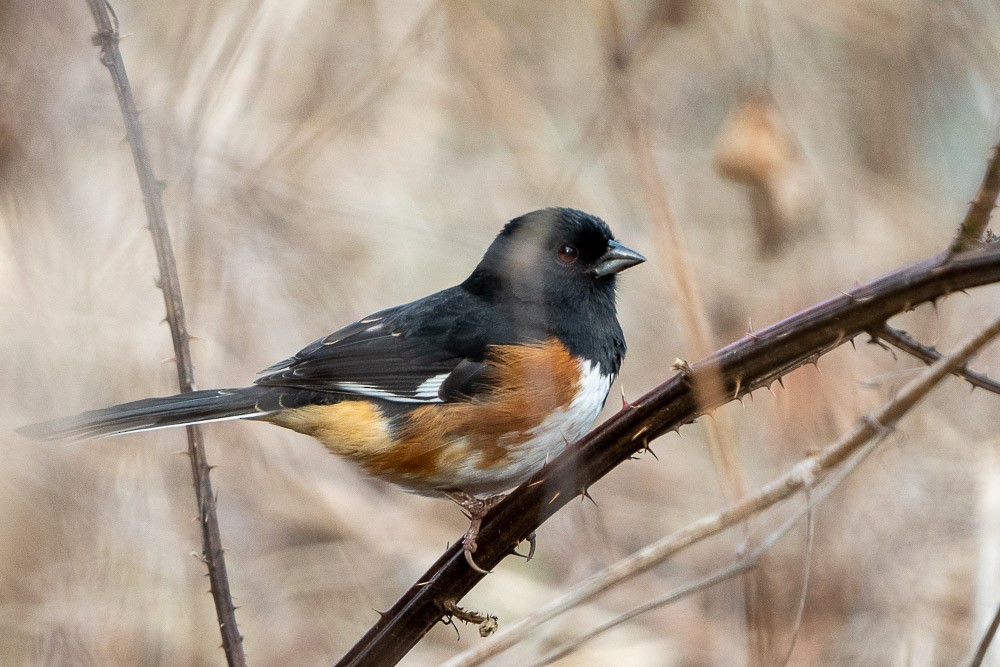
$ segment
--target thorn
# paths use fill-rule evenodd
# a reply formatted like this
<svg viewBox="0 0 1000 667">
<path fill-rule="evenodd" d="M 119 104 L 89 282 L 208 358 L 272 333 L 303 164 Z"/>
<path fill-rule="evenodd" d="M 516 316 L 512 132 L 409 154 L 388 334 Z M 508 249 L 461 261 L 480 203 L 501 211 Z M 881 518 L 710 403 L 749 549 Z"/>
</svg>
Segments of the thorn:
<svg viewBox="0 0 1000 667">
<path fill-rule="evenodd" d="M 557 491 L 553 496 L 547 504 L 551 504 L 560 496 L 561 492 Z"/>
<path fill-rule="evenodd" d="M 648 442 L 648 441 L 644 443 L 644 450 L 654 457 L 653 458 L 657 461 L 659 461 L 658 457 L 655 452 L 656 451 L 652 450 Z"/>
<path fill-rule="evenodd" d="M 748 318 L 748 327 L 747 334 L 751 336 L 754 332 L 754 328 L 752 322 L 752 318 Z"/>
<path fill-rule="evenodd" d="M 385 617 L 387 613 L 374 608 L 370 608 L 379 616 L 380 619 Z"/>
<path fill-rule="evenodd" d="M 785 387 L 785 386 L 783 382 L 783 377 L 779 376 L 777 379 L 778 384 L 779 384 L 784 391 Z"/>
<path fill-rule="evenodd" d="M 621 410 L 625 410 L 630 409 L 631 405 L 626 398 L 624 388 L 624 383 L 620 384 L 621 395 L 621 399 L 622 403 Z"/>
<path fill-rule="evenodd" d="M 535 481 L 528 484 L 527 487 L 528 488 L 534 487 L 544 483 L 545 482 L 544 478 L 539 480 Z"/>
<path fill-rule="evenodd" d="M 733 393 L 733 397 L 739 399 L 740 397 L 740 392 L 742 388 L 742 378 L 737 376 L 736 381 L 736 385 Z"/>
<path fill-rule="evenodd" d="M 176 362 L 176 356 L 172 356 L 161 360 L 160 365 L 166 365 L 171 364 Z"/>
<path fill-rule="evenodd" d="M 569 441 L 566 437 L 564 433 L 560 432 L 560 435 L 564 442 L 564 448 L 569 449 L 573 443 Z M 546 455 L 546 459 L 545 464 L 548 465 L 548 457 L 549 455 L 547 451 Z"/>
<path fill-rule="evenodd" d="M 849 342 L 851 343 L 852 347 L 852 348 L 856 353 L 857 349 L 854 337 L 853 339 L 852 337 Z"/>
<path fill-rule="evenodd" d="M 586 499 L 591 501 L 596 508 L 598 506 L 596 502 L 593 497 L 589 493 L 589 489 L 585 487 L 580 490 L 581 498 L 581 503 Z"/>
</svg>

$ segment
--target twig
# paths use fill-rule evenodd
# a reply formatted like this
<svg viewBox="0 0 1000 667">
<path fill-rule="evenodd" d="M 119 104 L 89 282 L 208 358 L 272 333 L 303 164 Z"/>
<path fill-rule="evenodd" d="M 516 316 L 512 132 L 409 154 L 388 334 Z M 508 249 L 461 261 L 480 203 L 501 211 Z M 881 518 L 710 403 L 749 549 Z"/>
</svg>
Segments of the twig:
<svg viewBox="0 0 1000 667">
<path fill-rule="evenodd" d="M 941 357 L 941 353 L 931 347 L 921 344 L 906 332 L 895 328 L 886 323 L 873 335 L 888 342 L 898 349 L 911 355 L 928 364 L 932 363 Z M 962 367 L 955 369 L 954 374 L 964 379 L 973 386 L 995 393 L 1000 394 L 1000 383 L 983 374 Z"/>
<path fill-rule="evenodd" d="M 641 550 L 622 567 L 612 566 L 590 577 L 568 594 L 564 595 L 496 634 L 492 641 L 465 653 L 460 658 L 445 663 L 447 667 L 466 667 L 477 664 L 511 646 L 542 620 L 563 612 L 609 588 L 625 578 L 634 576 L 682 550 L 753 516 L 813 484 L 819 478 L 851 456 L 872 438 L 885 433 L 954 368 L 962 364 L 1000 332 L 1000 317 L 982 331 L 968 340 L 955 352 L 937 361 L 904 386 L 896 396 L 875 411 L 867 415 L 846 435 L 814 456 L 804 459 L 789 472 L 764 486 L 756 493 L 715 514 L 707 516 Z"/>
<path fill-rule="evenodd" d="M 763 556 L 805 515 L 809 522 L 807 530 L 807 557 L 811 556 L 813 533 L 812 511 L 823 500 L 868 456 L 887 434 L 869 441 L 848 462 L 831 475 L 819 493 L 810 494 L 808 485 L 806 504 L 789 518 L 751 551 L 730 565 L 667 594 L 642 605 L 601 625 L 545 655 L 532 666 L 546 665 L 569 654 L 584 643 L 645 612 L 657 608 L 663 607 L 758 566 Z M 805 597 L 805 588 L 800 602 L 797 620 L 801 618 Z M 787 651 L 790 656 L 794 641 Z"/>
<path fill-rule="evenodd" d="M 799 598 L 790 641 L 781 665 L 785 667 L 789 664 L 801 629 L 810 582 L 812 557 L 814 548 L 815 526 L 815 519 L 812 509 L 815 505 L 810 496 L 810 490 L 807 486 L 804 491 L 806 495 L 807 524 L 806 547 L 803 563 L 802 587 Z M 858 462 L 865 456 L 870 449 L 866 449 Z M 874 447 L 880 440 L 872 441 Z M 841 478 L 834 483 L 839 485 Z"/>
<path fill-rule="evenodd" d="M 997 204 L 997 200 L 1000 195 L 1000 146 L 995 146 L 980 188 L 959 228 L 958 232 L 948 251 L 953 254 L 965 251 L 982 242 L 983 236 L 989 224 L 991 213 Z"/>
<path fill-rule="evenodd" d="M 148 223 L 155 247 L 160 274 L 158 283 L 163 293 L 177 367 L 179 386 L 182 393 L 194 390 L 193 367 L 178 276 L 161 197 L 162 184 L 156 179 L 132 92 L 118 45 L 120 39 L 117 19 L 110 4 L 104 0 L 87 0 L 97 27 L 94 44 L 101 47 L 101 61 L 108 69 L 115 87 L 144 200 Z M 188 443 L 202 535 L 202 560 L 206 563 L 225 653 L 229 665 L 246 665 L 241 636 L 237 625 L 227 577 L 216 510 L 216 500 L 210 482 L 210 470 L 200 429 L 190 425 L 187 429 Z"/>
<path fill-rule="evenodd" d="M 477 564 L 489 571 L 558 510 L 592 484 L 656 438 L 696 419 L 699 415 L 766 385 L 796 368 L 818 360 L 820 356 L 864 332 L 878 328 L 889 317 L 952 292 L 1000 281 L 1000 241 L 951 258 L 945 253 L 904 267 L 836 296 L 734 342 L 647 393 L 589 433 L 504 499 L 484 518 L 477 551 Z M 345 665 L 395 664 L 443 616 L 443 600 L 460 600 L 484 576 L 469 569 L 457 540 L 397 602 L 391 607 L 337 664 Z M 728 395 L 717 404 L 699 405 L 692 392 L 690 377 L 708 369 L 720 373 Z"/>
<path fill-rule="evenodd" d="M 1000 625 L 1000 608 L 999 606 L 989 626 L 985 632 L 978 645 L 975 653 L 969 664 L 972 667 L 980 667 Z"/>
</svg>

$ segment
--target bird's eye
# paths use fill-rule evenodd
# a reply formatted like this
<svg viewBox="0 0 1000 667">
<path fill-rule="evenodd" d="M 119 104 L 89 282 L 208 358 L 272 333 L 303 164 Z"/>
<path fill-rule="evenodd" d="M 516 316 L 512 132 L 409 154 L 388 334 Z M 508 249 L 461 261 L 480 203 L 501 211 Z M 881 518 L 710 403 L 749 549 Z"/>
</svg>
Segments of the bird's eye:
<svg viewBox="0 0 1000 667">
<path fill-rule="evenodd" d="M 569 265 L 574 263 L 578 259 L 579 253 L 576 247 L 567 244 L 563 244 L 557 250 L 556 255 L 559 262 L 565 265 Z"/>
</svg>

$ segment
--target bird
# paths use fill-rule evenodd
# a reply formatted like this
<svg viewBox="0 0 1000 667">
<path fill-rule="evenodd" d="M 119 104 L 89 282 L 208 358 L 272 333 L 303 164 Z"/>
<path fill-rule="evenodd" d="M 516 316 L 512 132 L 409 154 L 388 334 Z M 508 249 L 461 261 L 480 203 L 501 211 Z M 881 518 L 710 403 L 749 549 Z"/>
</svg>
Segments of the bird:
<svg viewBox="0 0 1000 667">
<path fill-rule="evenodd" d="M 527 480 L 552 458 L 589 431 L 603 407 L 627 350 L 616 307 L 616 278 L 621 271 L 645 262 L 645 257 L 618 242 L 603 219 L 575 209 L 552 207 L 517 216 L 504 226 L 470 275 L 461 283 L 412 302 L 376 312 L 311 343 L 292 356 L 263 370 L 250 387 L 192 391 L 172 396 L 148 398 L 22 427 L 17 432 L 36 440 L 87 439 L 235 419 L 266 421 L 313 437 L 332 452 L 356 463 L 364 472 L 420 494 L 449 497 L 461 506 L 471 521 L 462 543 L 468 565 L 481 572 L 473 557 L 483 517 L 504 494 Z"/>
</svg>

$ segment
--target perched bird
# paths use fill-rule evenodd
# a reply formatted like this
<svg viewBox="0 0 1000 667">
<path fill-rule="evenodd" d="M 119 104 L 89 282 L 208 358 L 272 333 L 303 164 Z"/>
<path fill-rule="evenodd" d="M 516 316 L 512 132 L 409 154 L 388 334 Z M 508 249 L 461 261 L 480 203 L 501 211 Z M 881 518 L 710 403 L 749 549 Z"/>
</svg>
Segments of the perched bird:
<svg viewBox="0 0 1000 667">
<path fill-rule="evenodd" d="M 547 208 L 515 218 L 503 228 L 471 275 L 462 283 L 413 302 L 377 312 L 316 341 L 289 358 L 265 369 L 251 387 L 199 391 L 136 401 L 24 427 L 19 432 L 34 439 L 82 439 L 232 419 L 259 419 L 312 436 L 333 452 L 352 460 L 368 473 L 422 494 L 448 495 L 466 510 L 473 522 L 463 542 L 467 561 L 478 570 L 472 557 L 481 520 L 502 494 L 528 479 L 552 457 L 590 430 L 603 405 L 627 349 L 614 305 L 616 273 L 645 261 L 643 256 L 615 241 L 605 221 L 572 208 Z"/>
</svg>

